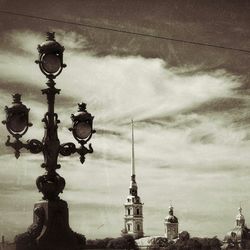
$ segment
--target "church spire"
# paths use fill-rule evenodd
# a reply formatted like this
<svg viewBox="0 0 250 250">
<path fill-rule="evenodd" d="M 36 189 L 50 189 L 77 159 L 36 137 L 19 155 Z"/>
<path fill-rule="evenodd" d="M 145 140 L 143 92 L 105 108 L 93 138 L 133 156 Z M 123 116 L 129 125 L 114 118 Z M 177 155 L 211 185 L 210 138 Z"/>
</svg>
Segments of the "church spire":
<svg viewBox="0 0 250 250">
<path fill-rule="evenodd" d="M 131 173 L 131 177 L 129 190 L 129 194 L 126 201 L 124 205 L 125 209 L 124 224 L 124 229 L 122 230 L 122 234 L 125 235 L 127 234 L 132 236 L 137 239 L 138 238 L 143 237 L 144 233 L 143 232 L 143 203 L 141 203 L 141 200 L 138 194 L 138 189 L 136 181 L 135 168 L 135 157 L 134 128 L 134 123 L 132 119 L 131 122 Z"/>
<path fill-rule="evenodd" d="M 132 118 L 131 123 L 131 146 L 132 144 L 131 153 L 131 175 L 130 190 L 130 194 L 134 196 L 137 196 L 137 187 L 135 171 L 135 162 L 134 145 L 134 123 Z"/>
<path fill-rule="evenodd" d="M 135 165 L 134 150 L 134 127 L 133 118 L 131 121 L 131 134 L 132 144 L 131 159 L 131 177 L 134 176 L 135 176 Z"/>
</svg>

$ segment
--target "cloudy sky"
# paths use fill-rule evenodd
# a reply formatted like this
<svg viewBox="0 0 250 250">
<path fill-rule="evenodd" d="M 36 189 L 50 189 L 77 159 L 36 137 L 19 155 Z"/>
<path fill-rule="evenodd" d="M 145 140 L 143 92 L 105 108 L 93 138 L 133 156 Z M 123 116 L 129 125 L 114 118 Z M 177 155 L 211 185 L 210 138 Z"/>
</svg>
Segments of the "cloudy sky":
<svg viewBox="0 0 250 250">
<path fill-rule="evenodd" d="M 40 89 L 44 88 L 46 80 L 34 62 L 37 58 L 37 45 L 45 40 L 45 31 L 55 31 L 57 40 L 65 47 L 65 62 L 68 66 L 56 80 L 58 88 L 62 88 L 61 95 L 57 97 L 56 109 L 61 121 L 59 132 L 61 142 L 74 141 L 68 129 L 70 125 L 70 114 L 75 112 L 78 102 L 84 101 L 95 118 L 96 133 L 91 141 L 95 151 L 93 155 L 88 155 L 85 164 L 81 165 L 77 156 L 60 158 L 61 168 L 60 173 L 67 181 L 65 192 L 60 196 L 69 203 L 71 227 L 89 238 L 98 238 L 108 236 L 118 237 L 123 226 L 124 202 L 128 193 L 130 170 L 131 141 L 130 136 L 130 118 L 135 119 L 136 170 L 139 193 L 144 204 L 144 229 L 146 235 L 160 235 L 164 233 L 163 220 L 167 214 L 170 200 L 175 208 L 175 213 L 180 222 L 180 230 L 188 230 L 192 236 L 223 236 L 233 225 L 238 206 L 241 202 L 246 220 L 250 223 L 250 126 L 250 98 L 250 54 L 228 50 L 183 44 L 169 41 L 78 26 L 15 16 L 0 13 L 0 109 L 0 119 L 4 119 L 4 106 L 11 104 L 11 94 L 18 92 L 23 95 L 23 102 L 31 108 L 30 115 L 33 125 L 23 139 L 43 138 L 43 126 L 41 119 L 46 109 L 45 97 L 41 95 Z M 0 0 L 0 9 L 24 14 L 150 34 L 250 50 L 250 1 L 200 1 L 196 0 L 186 1 L 177 0 L 159 1 L 136 0 L 130 1 L 109 0 L 37 1 L 26 0 L 18 1 Z M 18 233 L 24 232 L 32 222 L 33 204 L 41 198 L 35 186 L 35 178 L 44 172 L 39 166 L 43 161 L 42 155 L 32 155 L 24 151 L 20 158 L 16 160 L 11 149 L 4 146 L 7 135 L 5 127 L 0 127 L 0 232 L 10 240 Z"/>
</svg>

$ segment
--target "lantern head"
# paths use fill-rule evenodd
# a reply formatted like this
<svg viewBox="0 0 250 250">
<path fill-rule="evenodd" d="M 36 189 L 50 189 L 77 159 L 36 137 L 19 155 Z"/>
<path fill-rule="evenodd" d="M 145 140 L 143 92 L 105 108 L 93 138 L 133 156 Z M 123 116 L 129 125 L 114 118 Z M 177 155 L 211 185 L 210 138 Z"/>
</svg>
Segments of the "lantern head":
<svg viewBox="0 0 250 250">
<path fill-rule="evenodd" d="M 21 95 L 19 94 L 14 94 L 13 96 L 13 100 L 12 104 L 14 104 L 10 107 L 5 107 L 6 116 L 6 120 L 2 122 L 6 125 L 7 130 L 15 137 L 18 138 L 25 134 L 27 131 L 28 127 L 33 125 L 29 122 L 29 110 L 21 101 Z"/>
<path fill-rule="evenodd" d="M 72 123 L 72 128 L 68 129 L 71 131 L 72 131 L 74 137 L 79 143 L 84 144 L 91 139 L 92 135 L 95 131 L 94 129 L 93 131 L 93 121 L 94 117 L 89 113 L 86 110 L 86 105 L 85 103 L 82 103 L 78 104 L 79 108 L 77 113 L 71 115 Z"/>
<path fill-rule="evenodd" d="M 40 45 L 38 45 L 39 59 L 39 60 L 34 61 L 39 64 L 40 69 L 44 75 L 45 74 L 49 79 L 53 79 L 55 78 L 61 73 L 62 69 L 67 66 L 63 63 L 63 57 L 64 47 L 59 44 L 55 39 L 55 33 L 53 32 L 47 32 L 47 38 L 45 42 Z"/>
</svg>

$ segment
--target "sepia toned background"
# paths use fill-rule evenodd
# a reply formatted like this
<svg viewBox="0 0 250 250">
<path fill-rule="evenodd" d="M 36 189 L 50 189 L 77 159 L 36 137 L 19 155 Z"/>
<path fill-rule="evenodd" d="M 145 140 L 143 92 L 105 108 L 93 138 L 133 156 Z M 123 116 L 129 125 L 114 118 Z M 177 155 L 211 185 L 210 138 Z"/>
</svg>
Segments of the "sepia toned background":
<svg viewBox="0 0 250 250">
<path fill-rule="evenodd" d="M 70 226 L 88 238 L 118 237 L 123 226 L 123 204 L 127 196 L 130 177 L 130 156 L 131 152 L 130 123 L 132 117 L 135 122 L 135 139 L 136 171 L 139 194 L 144 204 L 144 230 L 146 235 L 164 235 L 163 219 L 168 214 L 168 205 L 172 202 L 182 230 L 186 230 L 193 236 L 222 236 L 233 226 L 237 209 L 241 203 L 246 222 L 250 221 L 250 110 L 250 53 L 188 44 L 74 25 L 12 15 L 0 12 L 0 119 L 4 119 L 4 106 L 11 104 L 11 94 L 18 92 L 23 95 L 23 102 L 31 108 L 30 115 L 33 125 L 23 139 L 43 138 L 42 116 L 46 111 L 46 102 L 39 89 L 45 88 L 46 80 L 34 62 L 37 58 L 37 45 L 45 40 L 45 31 L 55 31 L 57 40 L 65 47 L 65 62 L 68 66 L 56 80 L 58 88 L 63 89 L 56 102 L 56 110 L 61 121 L 59 135 L 61 142 L 74 141 L 68 129 L 70 125 L 70 115 L 76 111 L 77 103 L 83 101 L 87 103 L 88 110 L 95 116 L 94 124 L 97 132 L 91 140 L 95 153 L 87 156 L 83 167 L 76 156 L 60 158 L 61 167 L 60 173 L 66 180 L 66 189 L 60 197 L 68 201 L 70 212 Z M 37 1 L 26 0 L 14 1 L 0 0 L 0 10 L 66 21 L 173 38 L 250 50 L 250 1 L 200 1 L 196 0 L 186 1 L 175 0 L 159 1 L 138 0 L 128 1 L 109 0 Z M 44 171 L 39 167 L 43 160 L 42 155 L 34 155 L 24 152 L 17 161 L 14 157 L 13 152 L 4 145 L 7 135 L 5 127 L 0 126 L 0 233 L 10 240 L 18 233 L 24 232 L 32 222 L 33 204 L 41 198 L 35 186 L 35 178 Z"/>
</svg>

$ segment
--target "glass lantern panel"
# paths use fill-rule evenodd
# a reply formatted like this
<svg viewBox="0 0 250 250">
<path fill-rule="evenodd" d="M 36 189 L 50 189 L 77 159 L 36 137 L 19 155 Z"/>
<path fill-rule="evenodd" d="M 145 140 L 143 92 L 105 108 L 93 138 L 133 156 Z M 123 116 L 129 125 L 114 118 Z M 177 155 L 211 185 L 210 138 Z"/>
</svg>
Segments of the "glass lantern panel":
<svg viewBox="0 0 250 250">
<path fill-rule="evenodd" d="M 91 135 L 92 129 L 89 123 L 84 122 L 80 122 L 75 126 L 75 130 L 76 136 L 80 139 L 85 139 L 89 137 Z"/>
<path fill-rule="evenodd" d="M 60 69 L 61 65 L 61 61 L 59 57 L 55 54 L 49 54 L 45 55 L 42 59 L 42 65 L 45 71 L 49 73 L 55 73 Z"/>
<path fill-rule="evenodd" d="M 17 115 L 12 115 L 14 116 L 10 119 L 9 124 L 9 126 L 10 130 L 11 130 L 16 133 L 19 133 L 23 131 L 27 126 L 27 118 L 25 114 L 15 114 Z"/>
</svg>

